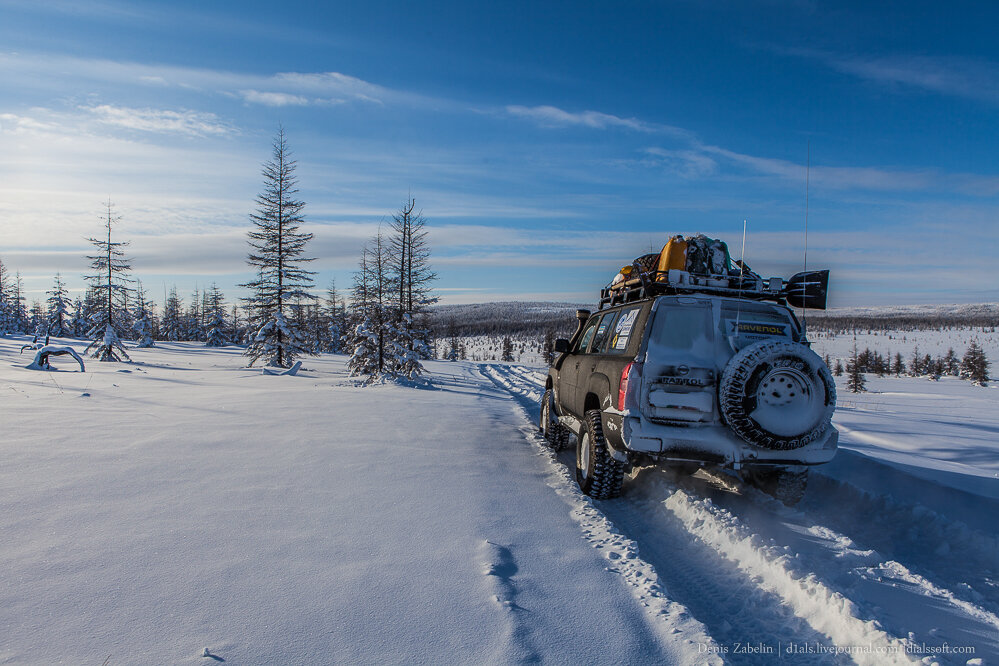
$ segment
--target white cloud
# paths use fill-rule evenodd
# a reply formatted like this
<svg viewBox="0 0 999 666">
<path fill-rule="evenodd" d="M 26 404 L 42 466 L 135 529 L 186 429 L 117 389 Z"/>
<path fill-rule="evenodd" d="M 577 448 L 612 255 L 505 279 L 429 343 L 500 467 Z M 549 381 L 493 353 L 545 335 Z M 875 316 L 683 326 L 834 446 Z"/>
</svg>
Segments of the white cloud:
<svg viewBox="0 0 999 666">
<path fill-rule="evenodd" d="M 516 105 L 509 105 L 505 107 L 507 113 L 514 116 L 531 120 L 544 127 L 557 127 L 578 126 L 596 129 L 603 129 L 611 127 L 619 127 L 644 132 L 652 132 L 657 131 L 655 127 L 644 122 L 633 118 L 623 118 L 609 114 L 589 110 L 575 113 L 566 111 L 553 106 L 542 106 L 528 107 Z"/>
<path fill-rule="evenodd" d="M 186 110 L 138 109 L 104 104 L 90 107 L 79 107 L 90 113 L 101 123 L 133 130 L 160 133 L 178 133 L 192 136 L 225 135 L 238 133 L 235 127 L 222 121 L 213 113 Z"/>
<path fill-rule="evenodd" d="M 671 172 L 684 178 L 699 178 L 713 174 L 717 171 L 717 162 L 702 151 L 692 149 L 680 150 L 669 150 L 656 147 L 646 148 L 645 153 L 649 156 L 651 164 L 664 167 Z"/>
<path fill-rule="evenodd" d="M 309 100 L 305 97 L 288 93 L 274 92 L 264 92 L 253 90 L 242 90 L 238 92 L 246 102 L 260 104 L 267 106 L 279 107 L 288 106 L 303 106 L 308 104 Z"/>
</svg>

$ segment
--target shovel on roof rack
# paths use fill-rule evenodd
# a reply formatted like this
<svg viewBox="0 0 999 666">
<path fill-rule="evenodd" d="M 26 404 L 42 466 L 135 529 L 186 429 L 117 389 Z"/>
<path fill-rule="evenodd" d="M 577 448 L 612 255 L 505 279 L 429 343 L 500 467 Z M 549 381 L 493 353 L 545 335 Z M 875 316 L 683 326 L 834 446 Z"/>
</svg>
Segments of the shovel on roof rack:
<svg viewBox="0 0 999 666">
<path fill-rule="evenodd" d="M 785 298 L 788 304 L 795 307 L 825 310 L 827 297 L 829 270 L 820 270 L 818 271 L 808 271 L 795 274 L 787 280 L 781 293 Z"/>
</svg>

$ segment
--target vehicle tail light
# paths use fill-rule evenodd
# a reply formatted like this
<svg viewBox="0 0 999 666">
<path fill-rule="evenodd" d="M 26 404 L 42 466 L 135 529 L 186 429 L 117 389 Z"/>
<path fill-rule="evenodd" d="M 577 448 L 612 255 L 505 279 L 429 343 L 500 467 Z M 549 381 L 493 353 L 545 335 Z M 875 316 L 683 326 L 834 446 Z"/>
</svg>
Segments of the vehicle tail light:
<svg viewBox="0 0 999 666">
<path fill-rule="evenodd" d="M 632 381 L 639 382 L 641 375 L 641 363 L 629 362 L 622 371 L 620 379 L 617 406 L 618 411 L 622 411 L 626 408 L 629 385 Z"/>
</svg>

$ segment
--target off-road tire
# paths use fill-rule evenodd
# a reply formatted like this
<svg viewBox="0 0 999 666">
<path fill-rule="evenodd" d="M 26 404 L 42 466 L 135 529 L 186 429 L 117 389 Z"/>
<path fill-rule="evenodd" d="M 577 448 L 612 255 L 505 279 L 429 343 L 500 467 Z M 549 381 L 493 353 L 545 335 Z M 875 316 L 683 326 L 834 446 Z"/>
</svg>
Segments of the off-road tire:
<svg viewBox="0 0 999 666">
<path fill-rule="evenodd" d="M 568 446 L 570 431 L 563 425 L 559 423 L 554 403 L 554 391 L 550 388 L 545 391 L 540 403 L 539 430 L 550 448 L 556 452 L 563 450 Z"/>
<path fill-rule="evenodd" d="M 616 497 L 621 494 L 625 465 L 613 458 L 608 450 L 602 428 L 601 413 L 598 409 L 585 412 L 585 427 L 577 438 L 576 451 L 576 480 L 581 490 L 587 495 L 595 499 L 608 499 Z"/>
<path fill-rule="evenodd" d="M 803 497 L 807 487 L 808 473 L 808 467 L 796 468 L 781 468 L 765 470 L 747 470 L 743 475 L 744 479 L 752 485 L 790 507 L 798 504 Z"/>
<path fill-rule="evenodd" d="M 752 444 L 774 450 L 791 450 L 805 446 L 819 439 L 829 428 L 836 401 L 835 382 L 823 361 L 815 352 L 801 344 L 783 340 L 765 340 L 745 347 L 733 356 L 723 371 L 719 387 L 719 406 L 724 421 L 739 437 Z M 756 415 L 758 405 L 764 408 Z"/>
</svg>

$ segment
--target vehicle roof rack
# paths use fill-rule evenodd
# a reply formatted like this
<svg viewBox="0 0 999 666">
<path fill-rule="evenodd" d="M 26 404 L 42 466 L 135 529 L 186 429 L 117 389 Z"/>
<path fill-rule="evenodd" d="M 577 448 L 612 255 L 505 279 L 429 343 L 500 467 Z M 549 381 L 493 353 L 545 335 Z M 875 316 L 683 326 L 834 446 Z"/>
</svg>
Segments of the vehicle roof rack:
<svg viewBox="0 0 999 666">
<path fill-rule="evenodd" d="M 636 268 L 633 272 L 637 277 L 609 285 L 601 289 L 598 309 L 644 300 L 664 295 L 700 294 L 757 301 L 770 301 L 782 305 L 825 310 L 829 270 L 801 272 L 786 280 L 776 277 L 765 280 L 750 271 L 746 276 L 696 275 L 674 269 L 666 272 L 644 273 Z"/>
</svg>

